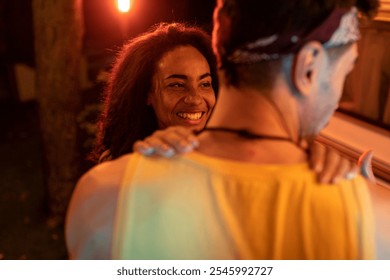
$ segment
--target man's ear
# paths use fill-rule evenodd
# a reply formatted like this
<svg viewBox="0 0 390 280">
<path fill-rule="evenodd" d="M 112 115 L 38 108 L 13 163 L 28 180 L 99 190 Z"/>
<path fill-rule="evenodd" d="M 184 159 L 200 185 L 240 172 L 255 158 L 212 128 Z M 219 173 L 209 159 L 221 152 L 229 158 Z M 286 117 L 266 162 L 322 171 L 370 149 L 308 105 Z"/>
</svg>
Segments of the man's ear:
<svg viewBox="0 0 390 280">
<path fill-rule="evenodd" d="M 310 94 L 312 90 L 313 85 L 316 81 L 317 72 L 318 72 L 324 51 L 322 45 L 316 41 L 312 41 L 305 44 L 295 56 L 294 61 L 292 72 L 292 80 L 294 85 L 300 94 L 306 96 Z"/>
</svg>

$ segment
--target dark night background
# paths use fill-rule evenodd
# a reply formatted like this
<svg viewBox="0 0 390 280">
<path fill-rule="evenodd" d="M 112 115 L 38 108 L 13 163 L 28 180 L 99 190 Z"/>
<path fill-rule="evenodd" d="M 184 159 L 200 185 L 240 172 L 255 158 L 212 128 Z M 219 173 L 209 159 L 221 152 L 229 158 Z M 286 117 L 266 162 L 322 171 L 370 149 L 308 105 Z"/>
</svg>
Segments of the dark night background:
<svg viewBox="0 0 390 280">
<path fill-rule="evenodd" d="M 22 96 L 20 80 L 29 79 L 34 71 L 34 43 L 32 5 L 32 0 L 0 0 L 0 7 L 0 201 L 0 259 L 67 259 L 63 235 L 63 225 L 52 225 L 47 222 L 47 212 L 45 200 L 44 175 L 42 165 L 42 146 L 36 102 L 34 95 Z M 123 42 L 124 36 L 120 23 L 120 15 L 117 11 L 113 0 L 84 0 L 84 43 L 83 54 L 86 64 L 87 73 L 83 89 L 85 108 L 99 102 L 102 85 L 96 80 L 101 71 L 109 68 L 114 53 Z M 134 5 L 126 18 L 127 38 L 133 37 L 146 30 L 152 25 L 161 21 L 187 21 L 198 25 L 210 32 L 212 13 L 215 1 L 209 0 L 134 0 Z M 22 66 L 25 72 L 17 72 L 16 68 Z M 87 154 L 88 145 L 84 150 Z"/>
</svg>

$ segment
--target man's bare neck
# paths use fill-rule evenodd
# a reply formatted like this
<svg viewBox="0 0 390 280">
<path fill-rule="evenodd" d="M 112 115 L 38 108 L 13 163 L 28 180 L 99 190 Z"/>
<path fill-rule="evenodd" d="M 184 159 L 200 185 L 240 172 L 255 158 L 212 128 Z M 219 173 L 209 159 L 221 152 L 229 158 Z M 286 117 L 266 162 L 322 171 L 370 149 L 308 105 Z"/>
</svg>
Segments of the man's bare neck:
<svg viewBox="0 0 390 280">
<path fill-rule="evenodd" d="M 289 111 L 289 102 L 295 102 L 286 98 L 282 98 L 282 102 L 276 103 L 265 95 L 250 89 L 244 89 L 226 88 L 221 90 L 217 104 L 207 127 L 222 128 L 228 128 L 233 130 L 232 133 L 220 131 L 204 131 L 200 136 L 201 145 L 199 151 L 207 155 L 241 161 L 260 163 L 278 163 L 283 164 L 304 162 L 307 156 L 305 152 L 297 146 L 298 138 L 298 125 L 293 111 Z M 250 133 L 260 135 L 274 136 L 292 140 L 290 141 L 281 141 L 273 139 L 246 139 L 234 133 L 234 130 L 244 130 Z"/>
</svg>

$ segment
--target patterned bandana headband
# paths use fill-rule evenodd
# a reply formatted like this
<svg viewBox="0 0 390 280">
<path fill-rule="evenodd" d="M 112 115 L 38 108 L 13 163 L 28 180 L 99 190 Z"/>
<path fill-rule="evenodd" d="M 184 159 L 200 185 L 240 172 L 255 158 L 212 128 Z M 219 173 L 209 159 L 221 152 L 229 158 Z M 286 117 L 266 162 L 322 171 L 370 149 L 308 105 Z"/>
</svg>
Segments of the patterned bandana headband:
<svg viewBox="0 0 390 280">
<path fill-rule="evenodd" d="M 278 59 L 280 56 L 297 52 L 304 44 L 310 41 L 318 41 L 326 48 L 336 47 L 357 41 L 360 36 L 358 24 L 357 11 L 356 6 L 349 9 L 345 9 L 337 8 L 318 26 L 312 30 L 304 32 L 298 32 L 290 34 L 281 35 L 275 34 L 265 38 L 261 38 L 253 42 L 248 43 L 237 49 L 227 58 L 231 63 L 238 64 L 249 64 L 269 60 Z"/>
</svg>

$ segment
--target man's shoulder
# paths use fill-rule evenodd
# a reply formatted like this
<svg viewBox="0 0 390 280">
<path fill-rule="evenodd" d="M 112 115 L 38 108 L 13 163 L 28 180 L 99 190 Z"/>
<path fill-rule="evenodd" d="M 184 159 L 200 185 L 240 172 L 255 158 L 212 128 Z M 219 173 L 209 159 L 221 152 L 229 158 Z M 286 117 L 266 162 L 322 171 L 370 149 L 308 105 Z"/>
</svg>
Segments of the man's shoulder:
<svg viewBox="0 0 390 280">
<path fill-rule="evenodd" d="M 105 162 L 97 165 L 92 168 L 88 171 L 80 178 L 78 182 L 78 186 L 80 185 L 84 186 L 84 185 L 88 186 L 90 185 L 95 187 L 115 187 L 119 185 L 122 177 L 125 172 L 128 163 L 132 155 L 128 154 L 117 159 Z"/>
<path fill-rule="evenodd" d="M 127 165 L 132 155 L 125 155 L 118 159 L 102 163 L 92 168 L 83 175 L 78 181 L 72 196 L 71 205 L 77 208 L 81 206 L 88 205 L 106 204 L 108 201 L 115 200 L 118 194 Z"/>
<path fill-rule="evenodd" d="M 116 175 L 122 175 L 129 161 L 133 156 L 134 158 L 134 154 L 127 154 L 125 155 L 120 157 L 114 160 L 107 161 L 97 165 L 90 169 L 83 177 L 86 176 L 97 177 L 101 178 L 110 177 L 112 178 Z M 108 176 L 106 175 L 111 175 L 112 176 Z"/>
<path fill-rule="evenodd" d="M 119 190 L 120 190 L 121 182 L 131 155 L 127 155 L 118 159 L 100 164 L 92 168 L 81 177 L 77 184 L 68 208 L 65 231 L 67 245 L 71 258 L 86 259 L 101 258 L 106 259 L 110 257 L 110 244 Z"/>
</svg>

